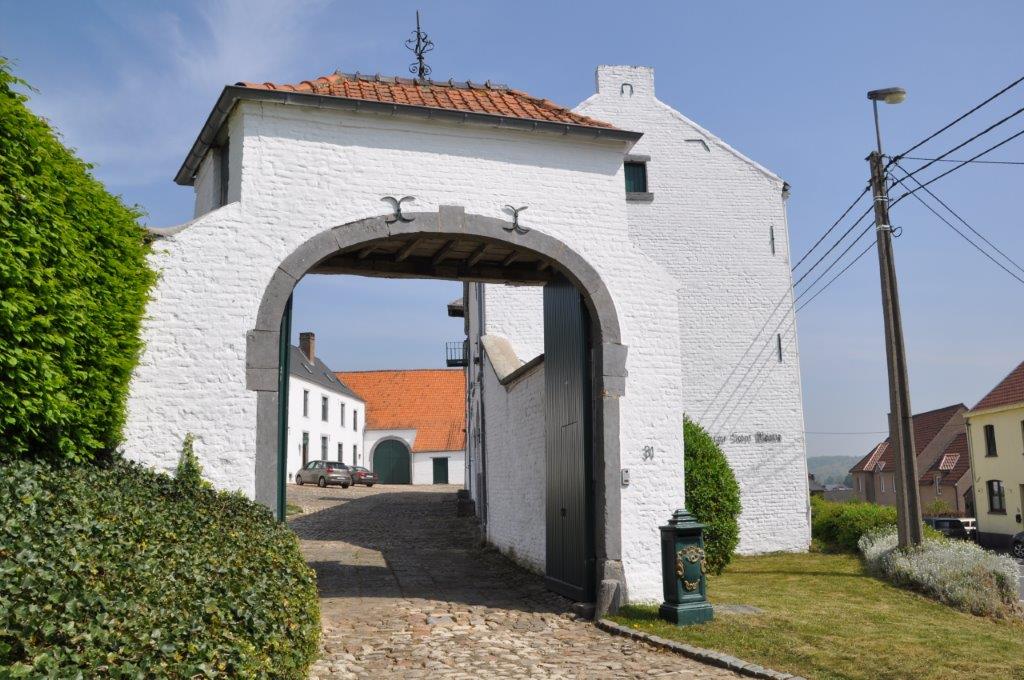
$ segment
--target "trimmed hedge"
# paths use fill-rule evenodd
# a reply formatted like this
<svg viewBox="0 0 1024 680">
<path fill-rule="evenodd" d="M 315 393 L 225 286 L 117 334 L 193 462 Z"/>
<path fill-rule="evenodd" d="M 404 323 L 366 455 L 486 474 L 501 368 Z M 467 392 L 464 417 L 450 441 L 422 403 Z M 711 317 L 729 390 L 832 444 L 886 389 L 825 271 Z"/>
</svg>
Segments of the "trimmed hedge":
<svg viewBox="0 0 1024 680">
<path fill-rule="evenodd" d="M 9 460 L 0 466 L 0 677 L 36 677 L 186 678 L 199 677 L 302 678 L 316 656 L 320 626 L 315 575 L 303 561 L 295 535 L 264 508 L 238 494 L 219 492 L 118 460 L 102 465 L 52 465 L 39 461 Z"/>
<path fill-rule="evenodd" d="M 0 314 L 0 438 L 7 454 L 84 461 L 113 450 L 121 438 L 129 377 L 140 353 L 139 327 L 154 275 L 147 266 L 144 232 L 137 222 L 140 212 L 125 206 L 90 175 L 90 167 L 63 146 L 50 126 L 26 107 L 27 98 L 13 89 L 24 84 L 10 73 L 8 62 L 0 57 Z"/>
<path fill-rule="evenodd" d="M 702 427 L 688 418 L 684 418 L 684 435 L 686 508 L 707 526 L 704 533 L 705 546 L 708 570 L 719 575 L 729 563 L 739 541 L 738 517 L 742 509 L 739 486 L 725 456 L 713 439 Z"/>
<path fill-rule="evenodd" d="M 824 550 L 835 552 L 857 552 L 859 539 L 869 531 L 895 525 L 897 520 L 895 507 L 857 501 L 840 503 L 828 501 L 812 495 L 811 499 L 812 519 L 812 536 Z"/>
</svg>

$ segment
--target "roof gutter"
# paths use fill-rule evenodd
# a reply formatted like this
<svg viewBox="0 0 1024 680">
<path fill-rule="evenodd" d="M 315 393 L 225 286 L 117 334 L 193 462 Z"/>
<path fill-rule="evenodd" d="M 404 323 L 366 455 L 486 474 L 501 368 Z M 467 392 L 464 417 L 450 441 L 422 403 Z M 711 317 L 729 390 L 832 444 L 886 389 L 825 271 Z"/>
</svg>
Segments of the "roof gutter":
<svg viewBox="0 0 1024 680">
<path fill-rule="evenodd" d="M 373 101 L 338 96 L 277 90 L 268 90 L 230 85 L 224 88 L 185 160 L 175 177 L 175 182 L 180 185 L 192 185 L 199 165 L 209 148 L 215 145 L 218 133 L 237 102 L 245 100 L 337 110 L 355 113 L 363 112 L 389 115 L 402 118 L 464 124 L 473 126 L 564 135 L 582 139 L 636 142 L 643 134 L 624 130 L 519 118 L 499 115 L 422 106 Z"/>
</svg>

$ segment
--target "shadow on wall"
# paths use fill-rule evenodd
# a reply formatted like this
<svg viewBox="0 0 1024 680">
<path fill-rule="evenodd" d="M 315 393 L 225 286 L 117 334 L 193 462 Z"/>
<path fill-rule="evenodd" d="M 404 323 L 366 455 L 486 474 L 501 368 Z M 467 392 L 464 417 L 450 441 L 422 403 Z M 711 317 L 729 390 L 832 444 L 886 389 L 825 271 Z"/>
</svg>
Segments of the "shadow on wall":
<svg viewBox="0 0 1024 680">
<path fill-rule="evenodd" d="M 560 613 L 568 611 L 573 603 L 545 589 L 542 576 L 523 569 L 495 549 L 482 544 L 475 517 L 457 517 L 455 493 L 435 491 L 402 492 L 398 491 L 355 497 L 339 505 L 292 518 L 290 526 L 304 543 L 303 550 L 311 567 L 316 570 L 320 598 L 418 598 L 484 606 L 498 606 L 521 611 Z"/>
</svg>

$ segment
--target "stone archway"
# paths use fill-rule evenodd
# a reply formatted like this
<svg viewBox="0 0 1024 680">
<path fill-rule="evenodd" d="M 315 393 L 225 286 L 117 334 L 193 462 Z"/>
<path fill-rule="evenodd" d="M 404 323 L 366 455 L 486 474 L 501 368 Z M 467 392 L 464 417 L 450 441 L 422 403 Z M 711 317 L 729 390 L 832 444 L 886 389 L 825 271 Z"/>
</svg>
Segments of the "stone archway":
<svg viewBox="0 0 1024 680">
<path fill-rule="evenodd" d="M 247 334 L 246 361 L 246 388 L 257 392 L 257 420 L 255 474 L 255 499 L 275 508 L 279 491 L 277 465 L 280 426 L 278 392 L 281 322 L 294 287 L 305 274 L 313 272 L 374 274 L 380 276 L 423 278 L 428 277 L 495 282 L 542 282 L 556 275 L 564 276 L 579 290 L 591 320 L 593 345 L 591 386 L 593 391 L 594 495 L 593 529 L 596 564 L 595 581 L 603 592 L 612 587 L 625 597 L 625 580 L 621 562 L 621 541 L 619 399 L 624 393 L 627 349 L 621 342 L 620 324 L 612 297 L 597 271 L 565 243 L 536 229 L 528 229 L 502 219 L 469 214 L 460 206 L 440 206 L 438 211 L 371 217 L 325 230 L 302 244 L 279 265 L 263 293 L 254 328 Z M 441 238 L 446 244 L 426 261 L 410 257 L 419 242 Z M 487 257 L 487 248 L 500 255 L 500 262 Z M 388 253 L 388 258 L 374 257 L 376 251 Z"/>
</svg>

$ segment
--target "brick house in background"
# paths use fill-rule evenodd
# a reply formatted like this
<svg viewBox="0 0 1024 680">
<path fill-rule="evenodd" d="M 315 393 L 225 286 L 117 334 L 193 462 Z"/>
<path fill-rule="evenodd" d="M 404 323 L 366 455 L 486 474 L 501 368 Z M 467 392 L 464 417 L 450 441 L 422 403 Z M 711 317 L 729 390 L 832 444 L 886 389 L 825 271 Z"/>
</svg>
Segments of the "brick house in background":
<svg viewBox="0 0 1024 680">
<path fill-rule="evenodd" d="M 945 500 L 960 513 L 965 511 L 964 495 L 970 488 L 969 458 L 961 448 L 967 441 L 957 442 L 965 433 L 964 415 L 968 408 L 961 403 L 914 415 L 913 424 L 921 501 L 922 507 L 937 498 Z M 850 470 L 854 480 L 854 491 L 860 500 L 886 505 L 896 506 L 895 450 L 887 439 L 879 443 Z M 966 490 L 961 488 L 966 478 Z"/>
<path fill-rule="evenodd" d="M 336 377 L 357 392 L 366 401 L 366 417 L 363 445 L 364 454 L 359 463 L 377 472 L 383 484 L 463 484 L 465 463 L 465 372 L 461 369 L 416 369 L 337 372 Z"/>
</svg>

